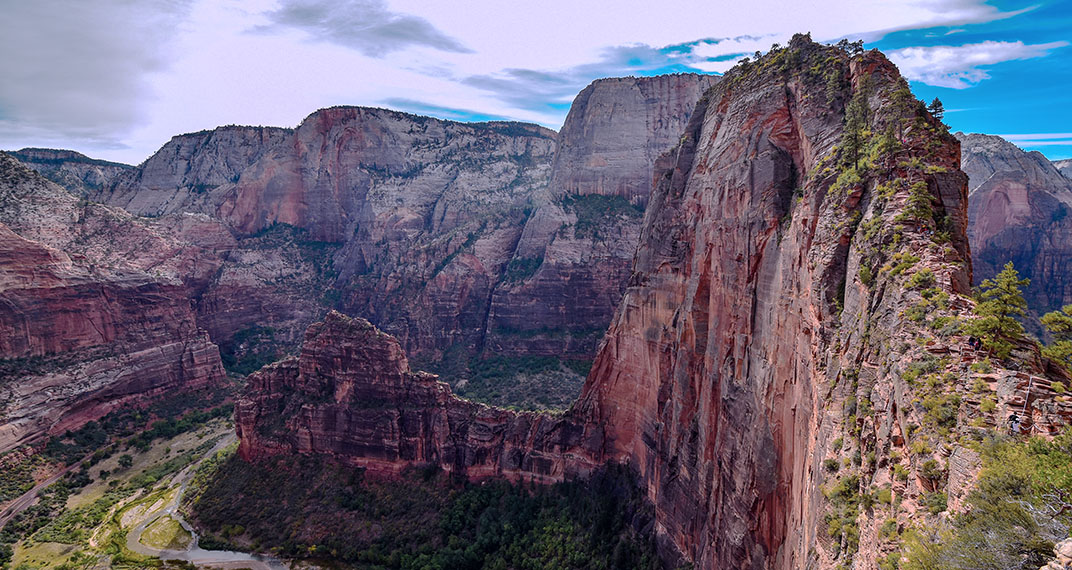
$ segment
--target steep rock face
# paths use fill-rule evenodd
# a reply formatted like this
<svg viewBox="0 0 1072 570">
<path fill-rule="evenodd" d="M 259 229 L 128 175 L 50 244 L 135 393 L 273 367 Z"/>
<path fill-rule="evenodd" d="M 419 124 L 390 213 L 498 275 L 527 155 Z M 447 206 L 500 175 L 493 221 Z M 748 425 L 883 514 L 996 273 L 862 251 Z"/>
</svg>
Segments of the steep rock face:
<svg viewBox="0 0 1072 570">
<path fill-rule="evenodd" d="M 89 197 L 144 215 L 202 213 L 222 221 L 238 237 L 215 279 L 191 288 L 201 325 L 228 348 L 239 338 L 270 327 L 281 344 L 296 343 L 304 327 L 330 307 L 368 318 L 399 338 L 408 351 L 434 361 L 456 346 L 465 353 L 532 354 L 590 357 L 624 290 L 648 192 L 654 157 L 675 143 L 697 99 L 716 77 L 687 74 L 661 77 L 600 80 L 578 96 L 561 137 L 539 126 L 514 123 L 461 124 L 379 109 L 340 107 L 317 111 L 294 130 L 229 126 L 175 137 L 150 159 Z M 278 232 L 289 234 L 290 240 L 273 239 Z M 556 152 L 559 137 L 566 145 Z"/>
<path fill-rule="evenodd" d="M 218 350 L 197 326 L 184 280 L 215 271 L 219 260 L 211 252 L 181 240 L 183 235 L 212 244 L 206 236 L 221 227 L 208 220 L 184 214 L 165 227 L 139 222 L 122 211 L 85 203 L 5 155 L 0 154 L 0 355 L 3 364 L 0 387 L 0 453 L 51 430 L 64 430 L 100 416 L 115 408 L 173 392 L 207 388 L 224 378 Z"/>
<path fill-rule="evenodd" d="M 129 165 L 90 158 L 80 153 L 67 150 L 32 148 L 26 148 L 8 153 L 25 165 L 50 180 L 70 190 L 77 195 L 87 195 L 101 190 L 107 187 L 116 179 L 134 168 Z"/>
<path fill-rule="evenodd" d="M 223 185 L 234 183 L 245 169 L 292 132 L 289 128 L 226 126 L 210 130 L 175 136 L 141 165 L 117 178 L 111 184 L 90 196 L 94 200 L 121 207 L 134 214 L 152 216 L 178 212 L 194 212 L 214 214 L 217 203 L 214 190 Z"/>
<path fill-rule="evenodd" d="M 278 222 L 309 230 L 313 239 L 332 242 L 348 241 L 355 233 L 425 229 L 444 232 L 463 224 L 469 214 L 461 205 L 470 208 L 506 205 L 515 206 L 525 186 L 543 185 L 542 162 L 553 150 L 553 132 L 534 125 L 507 123 L 460 124 L 381 109 L 338 107 L 318 111 L 303 121 L 285 143 L 274 148 L 244 172 L 221 205 L 218 214 L 242 232 L 252 233 Z"/>
<path fill-rule="evenodd" d="M 244 459 L 253 460 L 280 453 L 315 453 L 330 456 L 341 462 L 365 468 L 372 475 L 385 476 L 396 475 L 408 466 L 432 464 L 473 479 L 496 477 L 553 481 L 587 472 L 599 464 L 587 458 L 599 455 L 599 439 L 586 439 L 582 426 L 565 419 L 493 408 L 454 397 L 449 386 L 428 373 L 411 372 L 399 342 L 364 320 L 331 312 L 323 322 L 309 326 L 299 357 L 291 357 L 268 366 L 249 377 L 249 388 L 236 407 L 236 424 L 241 443 L 238 451 Z"/>
<path fill-rule="evenodd" d="M 678 74 L 641 78 L 634 77 L 601 79 L 592 83 L 577 95 L 559 134 L 559 150 L 555 156 L 550 186 L 560 194 L 594 194 L 623 196 L 630 202 L 645 205 L 651 190 L 651 168 L 656 158 L 675 145 L 701 95 L 719 80 L 718 76 L 691 74 Z"/>
<path fill-rule="evenodd" d="M 1027 153 L 1001 138 L 987 135 L 957 133 L 962 145 L 962 160 L 970 181 L 969 233 L 977 282 L 995 276 L 1007 261 L 1012 261 L 1022 276 L 1033 280 L 1025 291 L 1025 297 L 1036 316 L 1072 303 L 1072 239 L 1072 181 L 1062 177 L 1055 166 L 1037 152 Z"/>
<path fill-rule="evenodd" d="M 551 202 L 537 209 L 526 224 L 504 282 L 496 290 L 491 303 L 487 335 L 487 348 L 499 353 L 591 355 L 624 292 L 640 230 L 643 211 L 652 187 L 652 170 L 656 157 L 676 144 L 699 98 L 719 77 L 703 75 L 681 74 L 644 78 L 619 78 L 598 80 L 584 89 L 575 99 L 559 136 L 550 181 Z"/>
<path fill-rule="evenodd" d="M 876 51 L 853 57 L 796 38 L 790 46 L 729 74 L 700 103 L 678 150 L 666 159 L 646 215 L 631 282 L 588 380 L 577 410 L 592 423 L 607 426 L 607 449 L 639 466 L 664 539 L 700 568 L 793 568 L 858 563 L 872 569 L 884 547 L 877 541 L 857 546 L 839 531 L 831 545 L 823 515 L 833 509 L 819 489 L 834 477 L 824 473 L 819 459 L 842 452 L 829 443 L 844 429 L 850 447 L 861 453 L 888 454 L 911 398 L 897 371 L 907 352 L 898 344 L 919 334 L 901 314 L 915 299 L 894 267 L 901 258 L 925 265 L 944 296 L 967 292 L 966 178 L 960 171 L 956 142 L 913 105 L 895 106 L 896 92 L 907 88 L 894 67 Z M 853 161 L 849 150 L 843 114 L 850 98 L 866 105 L 869 130 L 901 139 L 885 157 L 869 142 L 862 161 Z M 890 464 L 868 465 L 859 472 L 836 475 L 854 489 L 887 479 Z M 859 398 L 875 402 L 865 421 L 838 413 L 842 401 Z M 850 524 L 863 536 L 873 536 L 877 514 L 852 512 Z M 947 220 L 951 241 L 943 245 L 929 239 L 938 219 Z M 909 210 L 910 199 L 927 207 Z"/>
</svg>

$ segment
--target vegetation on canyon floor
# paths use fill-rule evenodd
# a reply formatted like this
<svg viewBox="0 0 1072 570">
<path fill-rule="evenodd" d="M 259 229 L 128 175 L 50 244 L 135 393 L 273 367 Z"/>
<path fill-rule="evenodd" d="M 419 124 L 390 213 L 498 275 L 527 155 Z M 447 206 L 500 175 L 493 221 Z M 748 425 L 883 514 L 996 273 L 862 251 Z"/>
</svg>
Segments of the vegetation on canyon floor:
<svg viewBox="0 0 1072 570">
<path fill-rule="evenodd" d="M 214 536 L 204 536 L 201 543 L 232 547 L 243 546 L 288 557 L 338 560 L 368 569 L 492 569 L 523 568 L 628 569 L 659 568 L 652 535 L 653 516 L 630 470 L 611 464 L 588 480 L 552 485 L 515 485 L 502 481 L 473 484 L 455 481 L 447 474 L 436 469 L 410 470 L 398 481 L 388 482 L 365 479 L 360 471 L 312 457 L 282 457 L 254 464 L 232 457 L 204 465 L 188 495 L 190 512 Z"/>
<path fill-rule="evenodd" d="M 197 460 L 230 431 L 231 404 L 218 404 L 225 393 L 207 393 L 163 399 L 142 410 L 127 409 L 109 414 L 78 429 L 49 439 L 40 449 L 22 448 L 0 458 L 6 467 L 0 473 L 0 506 L 32 489 L 34 485 L 68 466 L 70 470 L 58 481 L 38 491 L 36 503 L 17 514 L 0 529 L 0 568 L 13 563 L 19 569 L 92 567 L 104 558 L 113 567 L 144 566 L 144 558 L 129 552 L 124 545 L 126 525 L 120 520 L 123 513 L 146 501 L 153 501 L 171 491 L 166 485 L 171 476 Z"/>
</svg>

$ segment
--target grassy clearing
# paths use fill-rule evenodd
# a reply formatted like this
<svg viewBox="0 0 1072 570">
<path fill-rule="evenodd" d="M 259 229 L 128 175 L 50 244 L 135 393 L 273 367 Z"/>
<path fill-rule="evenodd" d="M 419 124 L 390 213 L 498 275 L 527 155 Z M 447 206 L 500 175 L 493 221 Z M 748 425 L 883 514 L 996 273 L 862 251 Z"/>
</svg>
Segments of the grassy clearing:
<svg viewBox="0 0 1072 570">
<path fill-rule="evenodd" d="M 169 516 L 160 518 L 149 526 L 142 535 L 140 540 L 143 544 L 155 548 L 169 550 L 178 550 L 185 549 L 192 540 L 191 534 L 183 528 L 179 522 Z"/>
</svg>

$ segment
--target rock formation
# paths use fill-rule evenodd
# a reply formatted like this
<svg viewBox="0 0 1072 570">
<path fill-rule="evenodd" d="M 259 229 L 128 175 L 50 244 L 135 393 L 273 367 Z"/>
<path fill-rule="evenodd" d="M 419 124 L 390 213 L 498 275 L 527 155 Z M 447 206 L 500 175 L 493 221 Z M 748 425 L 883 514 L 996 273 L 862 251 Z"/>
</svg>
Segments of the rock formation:
<svg viewBox="0 0 1072 570">
<path fill-rule="evenodd" d="M 236 426 L 241 439 L 239 454 L 250 461 L 281 453 L 318 453 L 366 469 L 371 476 L 395 476 L 408 466 L 433 464 L 473 479 L 500 478 L 553 481 L 588 472 L 599 464 L 586 459 L 599 456 L 601 440 L 587 438 L 582 426 L 565 418 L 499 409 L 457 398 L 448 386 L 431 374 L 411 371 L 398 339 L 385 334 L 365 320 L 331 312 L 323 322 L 309 326 L 299 357 L 289 357 L 266 367 L 249 377 L 249 389 L 236 408 Z"/>
<path fill-rule="evenodd" d="M 1026 152 L 997 136 L 957 133 L 962 145 L 963 168 L 970 178 L 969 233 L 976 281 L 994 277 L 1008 261 L 1012 261 L 1021 275 L 1033 280 L 1025 290 L 1025 296 L 1035 317 L 1072 303 L 1072 206 L 1072 180 L 1062 177 L 1056 167 L 1037 152 Z"/>
<path fill-rule="evenodd" d="M 48 179 L 78 195 L 82 196 L 101 191 L 109 186 L 121 175 L 134 168 L 128 165 L 90 158 L 75 151 L 35 148 L 26 148 L 7 153 Z"/>
<path fill-rule="evenodd" d="M 141 165 L 112 179 L 112 183 L 89 196 L 93 200 L 121 207 L 134 215 L 155 216 L 178 212 L 194 212 L 214 214 L 217 203 L 215 190 L 221 186 L 236 182 L 242 172 L 274 146 L 284 140 L 292 131 L 288 129 L 269 127 L 226 126 L 215 129 L 175 136 Z"/>
<path fill-rule="evenodd" d="M 120 210 L 86 203 L 26 168 L 7 155 L 0 153 L 0 414 L 0 453 L 49 431 L 62 431 L 99 417 L 118 407 L 173 393 L 210 387 L 224 378 L 218 350 L 196 323 L 184 280 L 206 280 L 220 264 L 212 251 L 190 242 L 207 243 L 205 235 L 223 231 L 220 225 L 202 216 L 183 215 L 163 225 L 139 221 Z"/>
<path fill-rule="evenodd" d="M 1072 178 L 1072 159 L 1066 159 L 1064 160 L 1054 161 L 1053 164 L 1058 170 L 1062 175 L 1068 178 Z"/>
<path fill-rule="evenodd" d="M 74 188 L 91 199 L 147 217 L 196 212 L 221 221 L 235 236 L 216 275 L 189 285 L 199 322 L 230 356 L 241 356 L 244 346 L 274 354 L 274 347 L 297 344 L 305 327 L 331 307 L 368 318 L 401 340 L 407 351 L 433 362 L 454 346 L 464 354 L 591 356 L 624 291 L 657 156 L 674 145 L 696 101 L 717 77 L 681 73 L 671 76 L 599 80 L 579 94 L 561 135 L 534 125 L 515 123 L 462 124 L 380 109 L 340 107 L 317 111 L 295 129 L 232 126 L 175 137 L 140 166 L 111 174 L 106 183 Z"/>
<path fill-rule="evenodd" d="M 914 100 L 894 66 L 876 51 L 853 55 L 797 36 L 790 45 L 735 68 L 700 100 L 676 149 L 660 158 L 629 285 L 577 404 L 562 419 L 513 414 L 461 402 L 429 376 L 409 373 L 398 346 L 361 322 L 342 322 L 338 316 L 310 330 L 300 357 L 273 365 L 254 375 L 238 413 L 244 458 L 284 452 L 321 453 L 386 474 L 412 463 L 431 462 L 476 477 L 533 473 L 552 481 L 608 460 L 632 463 L 653 505 L 661 547 L 700 568 L 878 568 L 879 559 L 898 552 L 898 539 L 879 532 L 880 524 L 938 520 L 927 507 L 933 494 L 948 490 L 952 509 L 974 478 L 970 453 L 958 454 L 958 473 L 945 475 L 943 453 L 957 454 L 960 437 L 972 437 L 971 425 L 1000 425 L 1005 413 L 1023 406 L 1038 429 L 1057 430 L 1072 417 L 1072 405 L 1053 397 L 1044 374 L 1053 372 L 1029 342 L 1016 347 L 1022 371 L 968 369 L 984 355 L 968 349 L 957 324 L 970 316 L 967 193 L 958 142 Z M 538 452 L 540 461 L 529 466 L 517 460 Z"/>
<path fill-rule="evenodd" d="M 550 182 L 551 201 L 537 209 L 527 221 L 504 280 L 493 294 L 487 327 L 487 347 L 496 353 L 592 355 L 624 292 L 639 235 L 644 208 L 652 187 L 652 168 L 657 157 L 675 145 L 699 98 L 719 77 L 705 75 L 681 74 L 644 78 L 619 78 L 598 80 L 584 89 L 575 99 L 558 138 Z"/>
</svg>

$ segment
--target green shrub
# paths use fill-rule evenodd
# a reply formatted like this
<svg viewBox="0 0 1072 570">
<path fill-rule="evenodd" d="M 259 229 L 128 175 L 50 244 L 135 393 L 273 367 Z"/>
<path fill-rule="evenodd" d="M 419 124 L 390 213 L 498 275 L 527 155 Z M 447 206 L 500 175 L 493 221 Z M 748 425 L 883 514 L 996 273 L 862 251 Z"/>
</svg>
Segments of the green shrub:
<svg viewBox="0 0 1072 570">
<path fill-rule="evenodd" d="M 925 289 L 933 286 L 935 282 L 935 276 L 932 270 L 928 268 L 923 268 L 913 273 L 907 283 L 907 287 L 912 288 Z"/>
<path fill-rule="evenodd" d="M 933 514 L 937 514 L 946 510 L 947 508 L 947 495 L 943 492 L 934 492 L 927 494 L 924 501 L 929 511 Z"/>
</svg>

